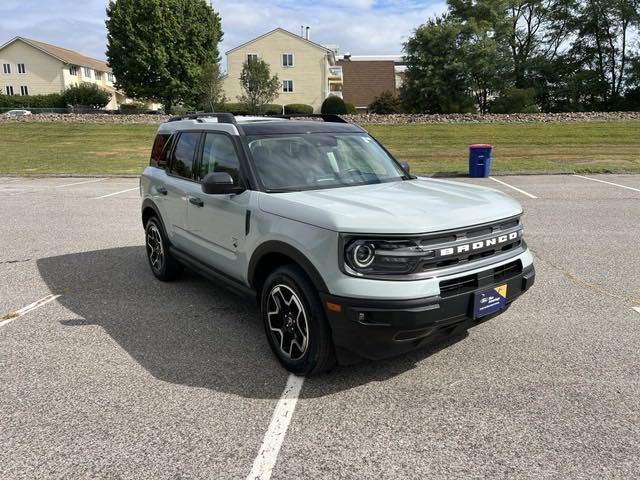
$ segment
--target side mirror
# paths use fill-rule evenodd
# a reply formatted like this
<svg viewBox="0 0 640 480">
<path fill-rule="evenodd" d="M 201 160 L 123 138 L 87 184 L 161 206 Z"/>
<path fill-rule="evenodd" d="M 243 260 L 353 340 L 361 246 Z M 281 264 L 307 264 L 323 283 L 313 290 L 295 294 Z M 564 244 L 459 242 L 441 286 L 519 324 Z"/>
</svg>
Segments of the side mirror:
<svg viewBox="0 0 640 480">
<path fill-rule="evenodd" d="M 233 178 L 227 172 L 214 172 L 206 175 L 201 182 L 201 186 L 203 193 L 210 195 L 219 195 L 241 193 L 244 189 L 234 184 Z"/>
<path fill-rule="evenodd" d="M 408 162 L 404 161 L 400 161 L 400 164 L 405 171 L 406 173 L 410 174 L 410 166 Z"/>
</svg>

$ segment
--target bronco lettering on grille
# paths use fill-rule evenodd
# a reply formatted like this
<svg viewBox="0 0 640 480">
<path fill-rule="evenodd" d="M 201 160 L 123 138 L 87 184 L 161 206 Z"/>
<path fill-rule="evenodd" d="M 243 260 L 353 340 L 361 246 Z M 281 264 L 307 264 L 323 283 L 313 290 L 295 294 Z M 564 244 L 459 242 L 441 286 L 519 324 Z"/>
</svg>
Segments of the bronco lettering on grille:
<svg viewBox="0 0 640 480">
<path fill-rule="evenodd" d="M 439 257 L 443 257 L 465 253 L 476 252 L 500 245 L 515 241 L 521 237 L 523 232 L 520 230 L 518 231 L 475 242 L 463 244 L 445 248 L 439 250 L 438 254 Z"/>
</svg>

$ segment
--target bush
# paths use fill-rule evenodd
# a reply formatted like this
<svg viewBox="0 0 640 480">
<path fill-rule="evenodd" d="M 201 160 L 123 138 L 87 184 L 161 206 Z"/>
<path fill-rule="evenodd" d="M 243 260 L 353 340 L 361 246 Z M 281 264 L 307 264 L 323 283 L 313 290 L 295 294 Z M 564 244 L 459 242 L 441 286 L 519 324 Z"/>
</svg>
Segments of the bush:
<svg viewBox="0 0 640 480">
<path fill-rule="evenodd" d="M 345 103 L 342 98 L 332 95 L 325 99 L 322 105 L 321 110 L 322 114 L 347 114 L 347 109 Z"/>
<path fill-rule="evenodd" d="M 61 94 L 55 93 L 52 94 L 24 96 L 12 96 L 0 95 L 0 108 L 41 108 L 45 109 L 50 108 L 66 108 L 67 105 L 63 99 Z"/>
<path fill-rule="evenodd" d="M 122 104 L 119 106 L 119 110 L 123 113 L 135 113 L 143 111 L 146 111 L 146 107 L 143 103 L 139 102 L 132 102 L 134 103 Z"/>
<path fill-rule="evenodd" d="M 261 108 L 262 114 L 267 115 L 282 115 L 283 111 L 283 109 L 282 105 L 274 104 L 269 104 L 265 105 Z"/>
<path fill-rule="evenodd" d="M 216 110 L 217 112 L 222 113 L 226 112 L 231 113 L 235 115 L 249 115 L 249 108 L 246 104 L 240 103 L 225 103 L 218 106 Z"/>
<path fill-rule="evenodd" d="M 505 114 L 518 113 L 538 113 L 539 109 L 535 102 L 536 91 L 532 88 L 528 89 L 518 89 L 514 88 L 509 90 L 508 90 L 498 98 L 491 102 L 489 108 L 491 113 Z"/>
<path fill-rule="evenodd" d="M 79 85 L 67 88 L 62 94 L 62 98 L 67 105 L 78 106 L 88 106 L 92 108 L 99 109 L 105 107 L 111 99 L 111 94 L 94 84 L 84 82 Z"/>
<path fill-rule="evenodd" d="M 400 109 L 400 103 L 398 98 L 393 93 L 389 91 L 385 91 L 375 98 L 368 108 L 372 113 L 381 114 L 388 114 L 399 113 Z"/>
<path fill-rule="evenodd" d="M 314 109 L 311 105 L 303 104 L 289 104 L 285 106 L 285 114 L 314 114 Z"/>
<path fill-rule="evenodd" d="M 346 107 L 347 109 L 347 113 L 350 114 L 357 114 L 357 111 L 355 107 L 352 103 L 348 102 L 345 102 Z"/>
</svg>

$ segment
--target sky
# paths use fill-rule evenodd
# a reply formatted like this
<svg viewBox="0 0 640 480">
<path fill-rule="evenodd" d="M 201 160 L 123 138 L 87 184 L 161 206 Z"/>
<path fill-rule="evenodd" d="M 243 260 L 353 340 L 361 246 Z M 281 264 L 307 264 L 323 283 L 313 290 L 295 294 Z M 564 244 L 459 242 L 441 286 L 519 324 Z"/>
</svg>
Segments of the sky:
<svg viewBox="0 0 640 480">
<path fill-rule="evenodd" d="M 443 0 L 278 0 L 271 2 L 260 0 L 212 0 L 213 8 L 221 14 L 224 37 L 220 47 L 221 56 L 230 49 L 277 27 L 281 27 L 298 34 L 302 24 L 310 26 L 310 39 L 318 43 L 339 45 L 342 53 L 348 52 L 354 55 L 397 54 L 402 53 L 402 45 L 415 28 L 434 15 L 444 12 L 446 6 Z M 22 36 L 68 48 L 98 59 L 105 59 L 106 31 L 104 24 L 106 0 L 0 0 L 0 45 L 16 36 Z"/>
</svg>

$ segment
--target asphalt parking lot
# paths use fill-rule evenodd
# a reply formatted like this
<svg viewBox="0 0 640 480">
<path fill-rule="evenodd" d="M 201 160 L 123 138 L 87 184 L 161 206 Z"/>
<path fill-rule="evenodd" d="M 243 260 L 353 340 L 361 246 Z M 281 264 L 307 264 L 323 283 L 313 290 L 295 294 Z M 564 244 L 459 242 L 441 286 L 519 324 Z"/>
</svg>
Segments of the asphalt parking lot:
<svg viewBox="0 0 640 480">
<path fill-rule="evenodd" d="M 145 256 L 136 179 L 0 178 L 0 327 L 0 479 L 60 478 L 161 479 L 248 478 L 289 377 L 270 353 L 255 305 L 191 273 L 173 284 L 161 284 L 151 275 Z M 503 190 L 524 203 L 527 240 L 536 257 L 537 284 L 504 314 L 440 346 L 387 361 L 363 363 L 305 380 L 270 478 L 276 479 L 307 478 L 399 479 L 410 478 L 638 478 L 640 468 L 640 176 L 592 175 L 586 176 L 513 176 L 479 180 L 457 179 Z M 43 305 L 20 310 L 43 298 Z"/>
</svg>

